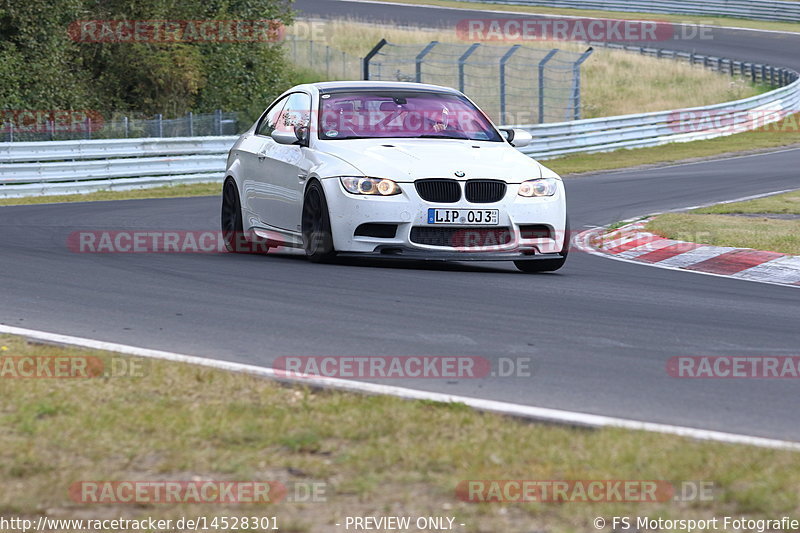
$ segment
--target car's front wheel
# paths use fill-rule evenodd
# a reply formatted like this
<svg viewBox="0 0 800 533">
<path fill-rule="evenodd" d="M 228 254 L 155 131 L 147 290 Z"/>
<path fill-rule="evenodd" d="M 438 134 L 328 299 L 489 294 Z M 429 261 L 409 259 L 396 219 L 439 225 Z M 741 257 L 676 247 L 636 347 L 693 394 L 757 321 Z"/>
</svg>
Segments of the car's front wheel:
<svg viewBox="0 0 800 533">
<path fill-rule="evenodd" d="M 224 245 L 228 252 L 237 253 L 266 253 L 270 247 L 267 242 L 253 236 L 248 240 L 243 229 L 243 221 L 241 205 L 237 186 L 234 180 L 231 178 L 226 180 L 223 187 L 221 217 L 221 228 Z"/>
<path fill-rule="evenodd" d="M 333 245 L 333 239 L 328 208 L 324 193 L 321 184 L 317 181 L 313 181 L 307 188 L 304 198 L 302 217 L 302 231 L 305 251 L 308 258 L 313 262 L 329 262 L 335 257 L 335 251 Z"/>
<path fill-rule="evenodd" d="M 568 255 L 571 239 L 569 219 L 567 218 L 564 232 L 565 236 L 559 258 L 542 260 L 518 261 L 514 261 L 515 266 L 521 271 L 527 273 L 548 272 L 552 272 L 560 269 L 565 263 Z"/>
</svg>

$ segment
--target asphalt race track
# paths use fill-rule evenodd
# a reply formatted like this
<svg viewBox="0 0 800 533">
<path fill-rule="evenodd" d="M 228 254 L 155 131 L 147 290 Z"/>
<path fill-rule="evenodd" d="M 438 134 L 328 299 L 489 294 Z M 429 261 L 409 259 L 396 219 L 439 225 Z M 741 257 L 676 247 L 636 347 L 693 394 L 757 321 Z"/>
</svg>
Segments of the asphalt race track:
<svg viewBox="0 0 800 533">
<path fill-rule="evenodd" d="M 85 229 L 217 230 L 220 202 L 216 197 L 9 207 L 0 208 L 0 266 L 5 277 L 0 305 L 0 323 L 169 351 L 268 366 L 283 355 L 472 355 L 490 358 L 533 356 L 534 377 L 450 381 L 428 380 L 393 380 L 393 385 L 670 424 L 800 441 L 800 412 L 796 407 L 797 385 L 790 380 L 692 380 L 669 378 L 664 367 L 669 357 L 685 355 L 800 355 L 800 293 L 797 289 L 642 266 L 573 252 L 565 268 L 556 274 L 524 275 L 509 264 L 392 264 L 355 262 L 315 266 L 298 257 L 219 254 L 77 254 L 66 248 L 68 234 Z M 654 169 L 600 174 L 566 180 L 573 230 L 662 210 L 799 187 L 800 148 L 767 154 Z M 726 56 L 767 61 L 800 69 L 800 36 L 718 30 L 719 38 L 690 45 L 699 52 L 725 51 Z M 469 16 L 463 12 L 344 2 L 298 0 L 296 8 L 311 13 L 442 25 Z"/>
</svg>

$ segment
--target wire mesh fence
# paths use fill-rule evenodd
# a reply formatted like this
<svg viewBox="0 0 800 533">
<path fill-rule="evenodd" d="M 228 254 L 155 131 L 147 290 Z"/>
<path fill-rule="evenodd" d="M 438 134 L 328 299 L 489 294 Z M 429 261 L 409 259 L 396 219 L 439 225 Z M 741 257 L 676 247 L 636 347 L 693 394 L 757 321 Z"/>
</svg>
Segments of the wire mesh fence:
<svg viewBox="0 0 800 533">
<path fill-rule="evenodd" d="M 355 80 L 362 79 L 362 58 L 348 53 L 323 43 L 312 40 L 295 38 L 290 36 L 282 42 L 286 48 L 286 52 L 289 58 L 294 64 L 311 70 L 325 80 Z"/>
<path fill-rule="evenodd" d="M 322 43 L 304 39 L 290 38 L 283 43 L 293 63 L 313 71 L 323 80 L 352 80 L 361 79 L 428 83 L 457 88 L 474 100 L 497 123 L 537 123 L 580 119 L 580 64 L 589 55 L 555 49 L 543 49 L 520 46 L 497 46 L 481 44 L 446 43 L 406 44 L 402 45 L 381 41 L 365 59 Z"/>
<path fill-rule="evenodd" d="M 105 120 L 101 113 L 81 111 L 26 111 L 14 110 L 0 114 L 0 142 L 26 142 L 61 140 L 130 138 L 149 137 L 181 137 L 233 135 L 239 132 L 237 113 L 217 111 L 213 113 L 203 114 L 188 113 L 182 117 L 165 119 L 159 114 L 151 118 L 131 117 L 117 114 L 110 120 Z"/>
<path fill-rule="evenodd" d="M 570 52 L 558 49 L 541 49 L 518 45 L 508 46 L 430 42 L 426 44 L 394 44 L 383 41 L 364 60 L 364 79 L 422 82 L 457 88 L 475 101 L 494 121 L 503 124 L 518 124 L 576 120 L 580 118 L 580 67 L 591 52 L 590 48 L 585 53 Z"/>
</svg>

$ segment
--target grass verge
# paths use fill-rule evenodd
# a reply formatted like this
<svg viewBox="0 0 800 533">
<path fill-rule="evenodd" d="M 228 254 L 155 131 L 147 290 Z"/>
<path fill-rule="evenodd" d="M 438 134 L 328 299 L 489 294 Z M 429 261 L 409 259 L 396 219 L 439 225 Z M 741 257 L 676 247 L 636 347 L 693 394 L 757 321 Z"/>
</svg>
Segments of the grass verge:
<svg viewBox="0 0 800 533">
<path fill-rule="evenodd" d="M 346 516 L 388 515 L 421 516 L 451 516 L 469 532 L 588 531 L 596 516 L 641 516 L 697 519 L 723 515 L 770 517 L 800 514 L 800 463 L 796 452 L 696 441 L 674 436 L 614 429 L 588 430 L 537 424 L 474 411 L 463 406 L 290 387 L 250 376 L 161 361 L 144 361 L 137 376 L 88 379 L 0 379 L 0 515 L 72 518 L 216 516 L 277 516 L 281 531 L 296 532 L 328 531 Z M 74 482 L 94 480 L 203 480 L 278 481 L 286 485 L 311 481 L 325 484 L 325 498 L 310 503 L 282 502 L 263 507 L 249 505 L 81 504 L 70 499 L 67 490 Z M 467 503 L 455 497 L 458 481 L 467 480 L 638 480 L 703 481 L 713 483 L 713 498 L 697 501 L 649 503 Z M 32 343 L 20 337 L 0 336 L 0 356 L 87 356 L 133 360 L 108 353 Z"/>
<path fill-rule="evenodd" d="M 221 195 L 221 183 L 199 183 L 191 184 L 121 191 L 101 191 L 85 194 L 59 195 L 16 198 L 0 198 L 0 206 L 7 205 L 22 205 L 79 202 L 136 199 L 165 198 Z"/>
<path fill-rule="evenodd" d="M 381 0 L 386 3 L 404 3 L 450 7 L 479 10 L 501 11 L 555 15 L 559 14 L 578 17 L 612 18 L 626 20 L 655 20 L 666 22 L 746 28 L 776 31 L 800 32 L 800 24 L 787 22 L 760 21 L 727 17 L 694 17 L 690 15 L 673 15 L 669 14 L 575 9 L 539 6 L 505 5 L 492 3 L 468 2 L 453 0 Z"/>
<path fill-rule="evenodd" d="M 800 219 L 783 219 L 769 217 L 774 214 L 785 215 L 800 215 L 800 191 L 743 202 L 721 204 L 684 213 L 670 213 L 657 216 L 647 224 L 647 229 L 663 237 L 718 246 L 727 246 L 777 252 L 791 254 L 800 254 Z"/>
</svg>

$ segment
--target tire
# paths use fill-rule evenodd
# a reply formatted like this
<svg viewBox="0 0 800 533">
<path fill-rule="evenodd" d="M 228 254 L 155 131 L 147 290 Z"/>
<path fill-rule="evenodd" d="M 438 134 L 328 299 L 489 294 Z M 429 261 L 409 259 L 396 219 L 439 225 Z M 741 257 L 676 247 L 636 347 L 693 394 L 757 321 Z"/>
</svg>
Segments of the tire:
<svg viewBox="0 0 800 533">
<path fill-rule="evenodd" d="M 559 253 L 561 257 L 556 259 L 521 261 L 514 261 L 515 266 L 521 271 L 527 273 L 550 272 L 559 270 L 566 262 L 569 250 L 571 240 L 569 218 L 567 217 L 565 224 L 565 237 L 562 249 Z"/>
<path fill-rule="evenodd" d="M 335 257 L 335 253 L 328 209 L 323 190 L 321 184 L 316 180 L 309 184 L 304 197 L 302 216 L 302 231 L 304 247 L 308 258 L 313 262 L 318 263 L 331 262 Z"/>
<path fill-rule="evenodd" d="M 221 220 L 221 228 L 224 244 L 228 252 L 235 253 L 264 253 L 269 249 L 265 242 L 260 241 L 254 242 L 248 241 L 244 233 L 242 213 L 238 190 L 234 179 L 227 179 L 223 187 L 222 197 Z"/>
</svg>

